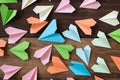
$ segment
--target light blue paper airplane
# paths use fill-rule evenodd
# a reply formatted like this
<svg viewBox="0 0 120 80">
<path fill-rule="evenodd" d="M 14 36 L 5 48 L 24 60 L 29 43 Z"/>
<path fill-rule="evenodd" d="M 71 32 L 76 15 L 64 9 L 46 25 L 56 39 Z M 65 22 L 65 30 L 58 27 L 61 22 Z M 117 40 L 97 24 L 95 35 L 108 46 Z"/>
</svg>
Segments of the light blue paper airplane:
<svg viewBox="0 0 120 80">
<path fill-rule="evenodd" d="M 69 29 L 70 30 L 67 30 L 63 32 L 62 31 L 63 36 L 72 40 L 79 42 L 81 42 L 79 34 L 76 26 L 72 24 L 70 24 Z"/>
<path fill-rule="evenodd" d="M 69 68 L 75 75 L 84 76 L 91 76 L 90 72 L 88 70 L 85 65 L 81 62 L 79 62 L 71 61 L 70 66 L 69 64 Z"/>
<path fill-rule="evenodd" d="M 76 48 L 76 53 L 88 66 L 89 63 L 91 51 L 91 49 L 89 45 L 85 46 L 82 50 L 82 48 Z"/>
<path fill-rule="evenodd" d="M 64 43 L 65 40 L 64 39 L 61 35 L 60 33 L 55 33 L 57 29 L 57 26 L 56 19 L 53 19 L 46 29 L 44 31 L 40 36 L 38 39 L 38 40 L 45 41 L 53 42 Z"/>
</svg>

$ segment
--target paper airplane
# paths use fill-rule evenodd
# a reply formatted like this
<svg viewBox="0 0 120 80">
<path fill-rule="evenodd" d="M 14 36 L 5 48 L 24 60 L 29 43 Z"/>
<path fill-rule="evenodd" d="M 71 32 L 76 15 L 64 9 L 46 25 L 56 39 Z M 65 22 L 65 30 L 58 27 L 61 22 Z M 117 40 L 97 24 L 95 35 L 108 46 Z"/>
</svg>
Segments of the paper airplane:
<svg viewBox="0 0 120 80">
<path fill-rule="evenodd" d="M 74 48 L 72 45 L 64 44 L 57 44 L 59 45 L 54 45 L 55 48 L 64 59 L 70 59 L 70 53 L 68 52 L 72 52 Z"/>
<path fill-rule="evenodd" d="M 119 13 L 119 11 L 114 11 L 116 10 L 113 11 L 99 19 L 100 21 L 104 22 L 113 26 L 118 26 L 116 25 L 120 24 L 117 18 L 117 17 Z"/>
<path fill-rule="evenodd" d="M 98 1 L 94 0 L 84 0 L 82 4 L 81 3 L 80 8 L 95 9 L 98 9 L 101 5 Z"/>
<path fill-rule="evenodd" d="M 4 48 L 6 45 L 7 43 L 8 42 L 2 39 L 0 39 L 0 52 L 0 56 L 4 56 L 4 50 L 2 49 L 1 48 Z"/>
<path fill-rule="evenodd" d="M 75 9 L 70 3 L 70 0 L 61 0 L 61 2 L 60 3 L 55 11 L 55 13 L 72 13 L 76 10 Z"/>
<path fill-rule="evenodd" d="M 0 3 L 17 3 L 17 0 L 0 0 Z"/>
<path fill-rule="evenodd" d="M 5 25 L 10 21 L 16 16 L 17 10 L 8 9 L 8 7 L 4 4 L 3 3 L 0 7 L 0 11 L 3 25 Z"/>
<path fill-rule="evenodd" d="M 66 80 L 75 80 L 75 79 L 71 77 L 67 77 Z"/>
<path fill-rule="evenodd" d="M 33 17 L 29 17 L 27 20 L 28 23 L 31 24 L 32 24 L 30 30 L 31 35 L 32 34 L 36 33 L 42 29 L 42 28 L 46 26 L 44 25 L 47 25 L 48 21 L 41 21 L 37 18 Z"/>
<path fill-rule="evenodd" d="M 95 80 L 105 80 L 97 76 L 94 76 Z"/>
<path fill-rule="evenodd" d="M 14 66 L 3 64 L 4 65 L 0 66 L 0 68 L 4 73 L 4 75 L 3 80 L 8 80 L 9 79 L 23 67 Z"/>
<path fill-rule="evenodd" d="M 10 49 L 11 52 L 18 57 L 23 60 L 28 60 L 28 53 L 24 51 L 29 47 L 29 45 L 30 43 L 26 41 L 24 41 L 19 44 L 15 46 Z"/>
<path fill-rule="evenodd" d="M 115 40 L 120 43 L 120 28 L 119 28 L 115 30 L 114 31 L 109 33 L 108 35 Z"/>
<path fill-rule="evenodd" d="M 91 68 L 94 72 L 99 73 L 103 73 L 110 74 L 110 71 L 105 62 L 103 58 L 99 57 L 97 59 L 97 64 L 94 64 Z"/>
<path fill-rule="evenodd" d="M 23 76 L 22 75 L 22 80 L 37 80 L 37 67 L 34 68 L 29 72 Z"/>
<path fill-rule="evenodd" d="M 120 57 L 112 56 L 111 57 L 112 59 L 116 65 L 120 72 Z"/>
<path fill-rule="evenodd" d="M 22 10 L 31 5 L 32 4 L 38 0 L 22 0 Z"/>
<path fill-rule="evenodd" d="M 5 30 L 5 32 L 9 35 L 8 42 L 10 44 L 14 44 L 28 32 L 25 30 L 20 29 L 12 27 L 7 27 Z"/>
<path fill-rule="evenodd" d="M 95 47 L 96 46 L 107 48 L 111 48 L 111 47 L 108 41 L 104 32 L 98 31 L 97 37 L 99 37 L 94 39 L 93 38 L 92 43 Z"/>
<path fill-rule="evenodd" d="M 83 32 L 87 35 L 91 35 L 92 34 L 92 30 L 91 27 L 94 26 L 95 26 L 96 22 L 95 20 L 91 18 L 91 19 L 78 20 L 75 21 L 75 22 Z"/>
<path fill-rule="evenodd" d="M 54 74 L 68 71 L 68 69 L 60 59 L 61 58 L 57 57 L 53 56 L 52 59 L 52 63 L 53 65 L 48 67 L 47 71 L 51 74 Z"/>
<path fill-rule="evenodd" d="M 80 37 L 78 32 L 77 27 L 72 24 L 70 24 L 69 29 L 70 30 L 64 30 L 66 31 L 62 32 L 63 36 L 72 40 L 79 42 L 81 42 Z"/>
<path fill-rule="evenodd" d="M 37 14 L 39 14 L 40 21 L 42 21 L 46 20 L 52 10 L 54 6 L 55 5 L 49 5 L 47 6 L 37 6 L 32 10 Z"/>
<path fill-rule="evenodd" d="M 44 31 L 40 36 L 38 39 L 39 40 L 53 42 L 64 43 L 65 40 L 64 39 L 61 35 L 60 33 L 55 33 L 57 29 L 57 26 L 56 19 L 53 19 L 46 29 Z"/>
<path fill-rule="evenodd" d="M 89 45 L 85 46 L 82 50 L 82 48 L 76 48 L 76 52 L 77 56 L 79 56 L 88 66 L 89 63 L 91 51 L 91 49 Z"/>
<path fill-rule="evenodd" d="M 43 65 L 45 65 L 49 62 L 52 49 L 52 45 L 48 45 L 48 46 L 42 48 L 36 51 L 35 50 L 34 57 L 39 58 L 40 58 L 41 61 Z"/>
<path fill-rule="evenodd" d="M 88 70 L 83 63 L 79 62 L 71 61 L 69 67 L 69 68 L 75 75 L 82 76 L 91 76 L 90 72 Z"/>
</svg>

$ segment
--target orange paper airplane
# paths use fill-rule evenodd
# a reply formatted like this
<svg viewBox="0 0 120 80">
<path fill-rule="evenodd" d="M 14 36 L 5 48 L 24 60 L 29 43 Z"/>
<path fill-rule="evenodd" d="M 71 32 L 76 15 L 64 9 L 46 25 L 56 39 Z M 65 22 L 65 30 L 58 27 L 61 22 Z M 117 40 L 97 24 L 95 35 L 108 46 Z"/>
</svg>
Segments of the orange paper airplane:
<svg viewBox="0 0 120 80">
<path fill-rule="evenodd" d="M 120 72 L 120 57 L 112 56 L 111 57 L 112 59 L 118 68 Z"/>
<path fill-rule="evenodd" d="M 1 48 L 5 47 L 7 42 L 5 40 L 1 39 L 0 40 L 0 56 L 4 56 L 4 52 Z"/>
<path fill-rule="evenodd" d="M 94 76 L 95 80 L 105 80 L 97 76 Z"/>
<path fill-rule="evenodd" d="M 87 35 L 91 35 L 92 34 L 92 30 L 91 27 L 94 26 L 95 26 L 96 22 L 95 20 L 91 18 L 91 19 L 78 20 L 75 21 L 75 22 L 79 27 L 79 29 L 80 27 L 82 31 Z"/>
<path fill-rule="evenodd" d="M 27 17 L 27 22 L 30 24 L 32 24 L 30 30 L 31 35 L 32 34 L 36 33 L 44 27 L 48 22 L 49 21 L 41 21 L 37 18 L 33 17 L 29 17 L 28 19 Z"/>
<path fill-rule="evenodd" d="M 63 72 L 68 71 L 68 69 L 64 64 L 59 58 L 60 57 L 56 57 L 54 56 L 53 55 L 52 60 L 53 65 L 48 67 L 47 71 L 51 74 L 53 74 Z"/>
</svg>

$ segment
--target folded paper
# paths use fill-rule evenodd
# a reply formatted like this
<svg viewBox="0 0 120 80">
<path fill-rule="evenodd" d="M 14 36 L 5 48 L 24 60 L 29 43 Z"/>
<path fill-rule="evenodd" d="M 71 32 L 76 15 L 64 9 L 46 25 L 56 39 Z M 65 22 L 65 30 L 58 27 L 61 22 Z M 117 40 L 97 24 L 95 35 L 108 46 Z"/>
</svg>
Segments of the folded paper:
<svg viewBox="0 0 120 80">
<path fill-rule="evenodd" d="M 62 32 L 63 36 L 72 40 L 79 42 L 81 42 L 80 37 L 78 32 L 77 27 L 72 24 L 70 24 L 69 29 L 70 30 L 64 30 L 66 31 Z"/>
<path fill-rule="evenodd" d="M 28 53 L 24 51 L 29 47 L 29 45 L 30 43 L 26 41 L 24 41 L 15 46 L 10 49 L 11 52 L 18 57 L 23 60 L 28 60 Z"/>
<path fill-rule="evenodd" d="M 60 59 L 61 58 L 53 56 L 52 59 L 52 63 L 53 65 L 48 67 L 47 71 L 51 74 L 54 74 L 68 71 L 68 69 L 65 65 Z"/>
<path fill-rule="evenodd" d="M 69 52 L 73 51 L 74 47 L 72 45 L 64 44 L 57 44 L 59 45 L 54 45 L 54 46 L 61 56 L 65 59 L 70 59 L 70 53 Z"/>
<path fill-rule="evenodd" d="M 31 35 L 32 34 L 36 33 L 42 29 L 42 28 L 46 26 L 44 25 L 47 25 L 48 21 L 41 21 L 37 18 L 33 17 L 29 17 L 28 19 L 27 17 L 27 22 L 30 24 L 32 24 L 30 30 Z"/>
<path fill-rule="evenodd" d="M 4 48 L 6 45 L 7 43 L 8 42 L 2 39 L 0 39 L 0 56 L 4 56 L 4 50 L 1 48 Z"/>
<path fill-rule="evenodd" d="M 37 80 L 37 67 L 34 68 L 26 74 L 23 76 L 22 75 L 22 80 Z"/>
<path fill-rule="evenodd" d="M 91 76 L 90 72 L 88 70 L 83 63 L 79 62 L 71 61 L 69 67 L 69 68 L 75 75 L 82 76 Z"/>
<path fill-rule="evenodd" d="M 60 3 L 55 11 L 55 13 L 72 13 L 76 10 L 75 9 L 70 3 L 70 0 L 61 0 L 61 2 Z"/>
<path fill-rule="evenodd" d="M 118 26 L 116 25 L 120 24 L 117 18 L 119 13 L 119 11 L 114 11 L 116 10 L 113 11 L 99 19 L 100 21 L 104 22 L 113 26 Z"/>
<path fill-rule="evenodd" d="M 94 79 L 97 80 L 105 80 L 97 76 L 94 76 Z"/>
<path fill-rule="evenodd" d="M 75 22 L 83 32 L 87 35 L 91 35 L 92 34 L 92 30 L 91 27 L 94 26 L 95 26 L 96 22 L 95 20 L 91 18 L 91 19 L 78 20 L 75 21 Z"/>
<path fill-rule="evenodd" d="M 46 6 L 37 6 L 32 10 L 37 14 L 39 14 L 39 17 L 41 21 L 42 21 L 46 20 L 52 10 L 54 6 L 53 5 L 50 5 Z"/>
<path fill-rule="evenodd" d="M 76 53 L 78 57 L 80 57 L 88 66 L 89 63 L 91 51 L 91 49 L 89 45 L 86 45 L 83 49 L 81 48 L 76 48 Z"/>
<path fill-rule="evenodd" d="M 75 80 L 75 79 L 71 77 L 67 77 L 66 80 Z"/>
<path fill-rule="evenodd" d="M 80 8 L 95 9 L 98 9 L 101 5 L 98 1 L 94 0 L 84 0 L 82 4 L 81 3 Z"/>
<path fill-rule="evenodd" d="M 40 58 L 41 61 L 43 65 L 45 65 L 49 62 L 52 49 L 52 45 L 48 45 L 48 46 L 42 48 L 36 51 L 35 50 L 34 57 L 39 58 Z"/>
<path fill-rule="evenodd" d="M 20 29 L 12 27 L 7 27 L 5 30 L 5 32 L 9 35 L 8 42 L 10 44 L 14 44 L 28 32 L 25 30 Z"/>
<path fill-rule="evenodd" d="M 103 73 L 110 74 L 110 71 L 103 58 L 99 57 L 97 59 L 97 64 L 94 64 L 91 68 L 94 72 L 99 73 Z"/>
<path fill-rule="evenodd" d="M 120 43 L 120 28 L 117 29 L 109 33 L 108 35 L 112 38 L 119 43 Z"/>
<path fill-rule="evenodd" d="M 5 25 L 10 21 L 16 16 L 17 10 L 8 9 L 8 7 L 4 4 L 3 3 L 0 7 L 0 11 L 3 25 Z"/>
<path fill-rule="evenodd" d="M 22 0 L 22 10 L 31 5 L 32 4 L 38 0 Z"/>
<path fill-rule="evenodd" d="M 17 0 L 0 0 L 0 3 L 17 3 Z"/>
<path fill-rule="evenodd" d="M 4 73 L 4 75 L 3 80 L 8 80 L 9 79 L 23 67 L 15 66 L 14 66 L 3 64 L 4 65 L 0 66 L 0 71 L 1 69 Z"/>
<path fill-rule="evenodd" d="M 93 39 L 92 42 L 93 45 L 96 46 L 107 48 L 111 48 L 111 47 L 108 41 L 104 32 L 99 31 L 97 35 L 98 38 Z"/>
<path fill-rule="evenodd" d="M 53 42 L 64 43 L 65 40 L 64 39 L 61 35 L 60 33 L 55 33 L 57 29 L 57 24 L 56 19 L 53 19 L 46 29 L 44 31 L 39 37 L 38 40 L 46 41 Z"/>
<path fill-rule="evenodd" d="M 120 57 L 112 56 L 111 57 L 112 59 L 116 65 L 120 72 Z"/>
</svg>

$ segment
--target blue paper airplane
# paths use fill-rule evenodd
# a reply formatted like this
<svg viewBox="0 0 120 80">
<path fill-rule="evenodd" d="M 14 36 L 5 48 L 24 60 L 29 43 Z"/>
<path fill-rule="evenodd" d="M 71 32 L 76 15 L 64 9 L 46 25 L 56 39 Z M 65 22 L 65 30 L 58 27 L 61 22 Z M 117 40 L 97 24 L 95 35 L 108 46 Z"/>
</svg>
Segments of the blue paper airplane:
<svg viewBox="0 0 120 80">
<path fill-rule="evenodd" d="M 64 39 L 61 35 L 60 33 L 55 33 L 57 29 L 57 26 L 56 19 L 53 19 L 46 29 L 44 31 L 40 36 L 38 39 L 38 40 L 45 41 L 53 42 L 64 43 L 65 40 Z"/>
</svg>

